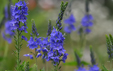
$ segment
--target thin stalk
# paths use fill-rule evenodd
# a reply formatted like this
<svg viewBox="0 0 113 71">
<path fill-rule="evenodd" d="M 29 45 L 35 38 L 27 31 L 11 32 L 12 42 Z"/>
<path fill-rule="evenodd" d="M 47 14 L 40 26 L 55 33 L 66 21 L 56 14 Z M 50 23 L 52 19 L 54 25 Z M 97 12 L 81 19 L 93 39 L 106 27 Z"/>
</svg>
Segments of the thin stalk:
<svg viewBox="0 0 113 71">
<path fill-rule="evenodd" d="M 36 47 L 35 49 L 35 58 L 36 64 L 38 67 L 37 61 L 36 54 L 37 56 Z M 38 71 L 38 68 L 37 69 Z"/>
<path fill-rule="evenodd" d="M 111 64 L 110 65 L 111 71 L 112 71 L 112 65 L 113 61 L 112 63 L 113 60 L 111 58 L 110 61 Z"/>
<path fill-rule="evenodd" d="M 72 50 L 74 49 L 73 46 L 73 41 L 71 39 L 71 35 L 70 37 L 70 41 L 69 39 Z"/>
<path fill-rule="evenodd" d="M 58 71 L 58 64 L 55 66 L 53 67 L 55 67 L 54 71 Z"/>
<path fill-rule="evenodd" d="M 8 44 L 9 43 L 5 42 L 5 47 L 4 54 L 4 58 L 6 58 L 8 51 Z"/>
<path fill-rule="evenodd" d="M 48 71 L 48 62 L 46 62 L 46 71 Z"/>
<path fill-rule="evenodd" d="M 19 59 L 20 59 L 19 55 L 20 49 L 20 45 L 19 38 L 20 40 L 19 34 L 19 30 L 17 28 L 17 70 L 19 70 L 20 63 Z"/>
</svg>

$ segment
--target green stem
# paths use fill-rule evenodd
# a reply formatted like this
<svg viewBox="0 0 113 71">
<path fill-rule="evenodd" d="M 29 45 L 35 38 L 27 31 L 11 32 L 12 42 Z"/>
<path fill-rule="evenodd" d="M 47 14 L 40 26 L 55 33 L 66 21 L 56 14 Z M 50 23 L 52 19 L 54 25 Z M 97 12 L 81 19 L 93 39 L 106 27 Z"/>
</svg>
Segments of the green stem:
<svg viewBox="0 0 113 71">
<path fill-rule="evenodd" d="M 48 71 L 48 62 L 46 62 L 46 71 Z"/>
<path fill-rule="evenodd" d="M 110 59 L 111 66 L 110 64 L 111 71 L 112 71 L 112 62 L 113 64 L 112 59 Z"/>
<path fill-rule="evenodd" d="M 5 47 L 4 54 L 4 58 L 6 58 L 8 51 L 8 44 L 9 43 L 5 42 Z"/>
<path fill-rule="evenodd" d="M 37 56 L 36 47 L 35 49 L 35 58 L 36 64 L 38 67 L 37 61 L 36 54 Z M 38 69 L 39 68 L 35 69 L 38 70 Z"/>
<path fill-rule="evenodd" d="M 20 60 L 19 56 L 20 48 L 19 38 L 20 40 L 19 35 L 19 30 L 17 28 L 17 70 L 19 70 L 20 63 L 19 58 Z"/>
<path fill-rule="evenodd" d="M 53 70 L 56 71 L 58 70 L 58 63 L 55 67 L 54 65 L 55 69 Z"/>
</svg>

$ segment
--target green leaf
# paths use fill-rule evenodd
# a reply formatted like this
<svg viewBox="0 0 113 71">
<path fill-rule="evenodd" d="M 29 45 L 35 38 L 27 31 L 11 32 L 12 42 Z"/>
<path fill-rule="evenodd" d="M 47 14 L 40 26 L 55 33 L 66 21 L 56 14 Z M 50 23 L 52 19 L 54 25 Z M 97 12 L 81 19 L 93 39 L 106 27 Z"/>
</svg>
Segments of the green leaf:
<svg viewBox="0 0 113 71">
<path fill-rule="evenodd" d="M 64 65 L 75 66 L 77 66 L 77 62 L 73 61 L 71 62 L 67 62 L 62 65 Z M 89 65 L 90 64 L 84 61 L 81 61 L 81 64 L 85 65 Z"/>
<path fill-rule="evenodd" d="M 76 52 L 79 57 L 81 58 L 83 56 L 82 51 L 83 50 L 79 50 L 75 49 L 74 52 Z"/>
<path fill-rule="evenodd" d="M 4 60 L 3 59 L 2 55 L 1 57 L 0 55 L 0 61 Z"/>
<path fill-rule="evenodd" d="M 103 68 L 103 71 L 108 71 L 106 67 L 103 65 L 102 64 Z"/>
<path fill-rule="evenodd" d="M 45 71 L 44 67 L 43 69 L 40 69 L 40 71 Z"/>
<path fill-rule="evenodd" d="M 32 68 L 32 71 L 38 71 L 38 68 L 36 64 L 34 64 Z"/>
</svg>

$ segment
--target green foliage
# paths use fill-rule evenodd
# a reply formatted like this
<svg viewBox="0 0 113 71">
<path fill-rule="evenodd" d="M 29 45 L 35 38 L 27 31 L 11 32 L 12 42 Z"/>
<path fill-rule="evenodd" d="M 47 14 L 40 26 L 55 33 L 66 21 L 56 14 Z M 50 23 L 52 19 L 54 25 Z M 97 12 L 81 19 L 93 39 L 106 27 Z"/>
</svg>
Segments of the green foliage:
<svg viewBox="0 0 113 71">
<path fill-rule="evenodd" d="M 37 65 L 35 63 L 32 68 L 32 71 L 38 71 Z"/>
<path fill-rule="evenodd" d="M 77 62 L 73 61 L 71 62 L 67 62 L 62 65 L 74 66 L 77 66 Z M 85 65 L 89 65 L 90 64 L 84 61 L 81 61 L 81 64 Z"/>
<path fill-rule="evenodd" d="M 102 71 L 108 71 L 106 67 L 103 65 L 101 66 L 103 67 Z"/>
<path fill-rule="evenodd" d="M 106 43 L 108 52 L 107 50 L 107 52 L 109 56 L 110 59 L 112 59 L 113 57 L 112 55 L 113 51 L 112 52 L 113 46 L 113 38 L 111 34 L 110 33 L 108 37 L 106 34 Z"/>
<path fill-rule="evenodd" d="M 81 58 L 83 56 L 82 51 L 83 50 L 79 50 L 75 49 L 74 52 L 76 52 L 79 57 Z"/>
<path fill-rule="evenodd" d="M 90 54 L 92 66 L 93 65 L 97 64 L 96 63 L 94 56 L 93 49 L 92 51 L 92 46 L 90 46 Z"/>
<path fill-rule="evenodd" d="M 2 58 L 4 57 L 0 56 L 0 62 L 4 59 Z"/>
<path fill-rule="evenodd" d="M 44 67 L 43 69 L 40 69 L 40 71 L 45 71 Z"/>
<path fill-rule="evenodd" d="M 68 2 L 64 3 L 62 0 L 60 8 L 60 12 L 58 16 L 58 19 L 56 21 L 56 26 L 57 30 L 61 30 L 62 25 L 61 22 L 63 18 L 63 16 L 68 4 Z"/>
</svg>

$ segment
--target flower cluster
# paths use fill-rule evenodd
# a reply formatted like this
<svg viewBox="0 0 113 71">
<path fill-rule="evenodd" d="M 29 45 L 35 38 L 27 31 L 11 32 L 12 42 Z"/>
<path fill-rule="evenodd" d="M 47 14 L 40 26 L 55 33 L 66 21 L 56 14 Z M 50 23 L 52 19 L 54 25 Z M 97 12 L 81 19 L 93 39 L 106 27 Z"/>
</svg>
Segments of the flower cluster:
<svg viewBox="0 0 113 71">
<path fill-rule="evenodd" d="M 17 2 L 13 8 L 12 17 L 13 15 L 12 21 L 12 25 L 11 23 L 12 28 L 11 29 L 13 30 L 18 29 L 20 31 L 25 31 L 23 32 L 27 33 L 26 28 L 27 30 L 26 21 L 27 18 L 25 17 L 29 14 L 27 12 L 28 10 L 28 9 L 26 5 L 25 1 L 19 1 L 18 4 Z M 21 25 L 20 27 L 21 24 L 19 23 L 23 23 L 22 27 Z"/>
<path fill-rule="evenodd" d="M 64 52 L 66 51 L 63 47 L 64 39 L 65 39 L 60 31 L 58 31 L 54 28 L 53 28 L 50 38 L 50 44 L 49 42 L 50 46 L 47 54 L 47 56 L 45 56 L 45 57 L 47 61 L 53 60 L 54 62 L 54 64 L 59 63 L 61 61 L 63 61 L 65 63 L 66 58 L 67 60 L 67 56 L 68 54 Z M 61 60 L 60 57 L 62 56 L 63 56 Z M 48 48 L 47 47 L 47 49 L 48 49 Z"/>
<path fill-rule="evenodd" d="M 12 12 L 11 14 L 12 11 L 11 10 L 11 6 L 7 7 L 9 6 L 7 4 L 4 9 L 4 17 L 1 23 L 0 22 L 0 27 L 4 24 L 5 24 L 5 28 L 2 34 L 2 37 L 7 41 L 9 42 L 7 43 L 11 43 L 12 41 L 12 37 L 14 36 L 14 32 L 12 32 L 11 27 L 10 23 L 11 25 L 11 19 L 10 21 L 11 17 Z"/>
<path fill-rule="evenodd" d="M 70 17 L 64 20 L 64 23 L 68 25 L 65 25 L 64 31 L 67 33 L 71 33 L 71 32 L 76 30 L 75 26 L 74 28 L 74 23 L 76 22 L 73 14 L 71 14 Z"/>
<path fill-rule="evenodd" d="M 93 26 L 93 21 L 92 23 L 93 19 L 92 15 L 88 14 L 86 14 L 82 19 L 81 23 L 84 29 L 84 31 L 83 32 L 87 34 L 91 32 L 91 30 L 89 28 Z"/>
<path fill-rule="evenodd" d="M 5 24 L 5 29 L 4 33 L 2 33 L 3 38 L 9 42 L 7 43 L 11 43 L 12 42 L 12 38 L 11 40 L 12 36 L 16 35 L 14 34 L 16 33 L 12 32 L 10 24 L 10 21 L 7 21 Z"/>
<path fill-rule="evenodd" d="M 96 65 L 94 65 L 90 67 L 89 71 L 100 71 L 98 66 Z"/>
<path fill-rule="evenodd" d="M 33 50 L 34 49 L 38 47 L 38 45 L 40 45 L 41 38 L 37 38 L 33 39 L 33 37 L 30 37 L 30 41 L 29 39 L 28 44 L 29 48 Z"/>
<path fill-rule="evenodd" d="M 44 38 L 41 39 L 41 37 L 39 38 L 35 38 L 35 41 L 32 36 L 28 42 L 28 45 L 30 49 L 35 49 L 36 47 L 36 50 L 38 53 L 36 57 L 37 58 L 41 56 L 42 56 L 42 58 L 47 60 L 48 61 L 52 60 L 54 63 L 55 64 L 61 62 L 59 61 L 63 61 L 65 63 L 66 58 L 67 60 L 67 56 L 68 54 L 64 52 L 66 51 L 63 47 L 64 39 L 65 39 L 61 32 L 56 30 L 57 29 L 53 28 L 52 33 L 50 35 L 50 40 L 48 37 Z M 43 54 L 43 55 L 40 53 L 42 50 Z M 38 48 L 38 44 L 40 47 L 41 48 Z M 59 58 L 62 57 L 62 59 Z"/>
</svg>

